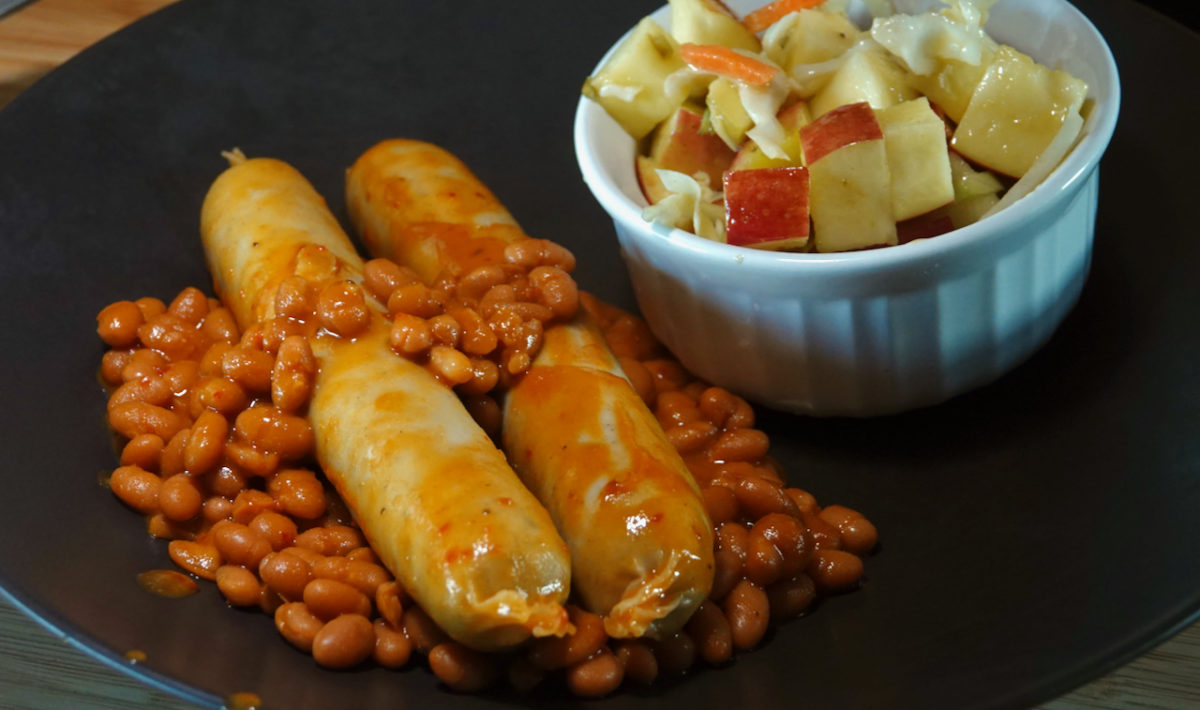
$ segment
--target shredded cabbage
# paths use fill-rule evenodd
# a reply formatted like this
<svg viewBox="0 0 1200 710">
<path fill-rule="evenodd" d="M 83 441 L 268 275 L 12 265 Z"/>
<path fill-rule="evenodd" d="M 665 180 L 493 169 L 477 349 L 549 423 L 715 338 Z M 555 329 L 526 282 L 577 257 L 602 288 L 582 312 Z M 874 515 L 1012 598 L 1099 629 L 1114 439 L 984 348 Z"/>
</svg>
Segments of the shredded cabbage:
<svg viewBox="0 0 1200 710">
<path fill-rule="evenodd" d="M 987 17 L 987 9 L 995 0 L 952 0 L 946 9 L 914 15 L 895 15 L 874 20 L 870 32 L 873 39 L 902 61 L 913 73 L 924 76 L 932 74 L 938 70 L 943 60 L 951 59 L 974 65 L 980 64 L 986 51 L 995 50 L 996 44 L 982 29 Z"/>
<path fill-rule="evenodd" d="M 777 114 L 795 86 L 786 73 L 781 71 L 767 86 L 757 87 L 739 83 L 739 100 L 755 124 L 746 134 L 768 157 L 776 159 L 787 159 L 788 155 L 782 144 L 787 140 L 787 134 L 778 120 Z"/>
<path fill-rule="evenodd" d="M 714 191 L 708 186 L 709 179 L 707 175 L 699 172 L 694 176 L 659 168 L 656 172 L 664 187 L 670 194 L 655 204 L 647 207 L 643 211 L 642 216 L 646 221 L 689 231 L 701 237 L 722 243 L 726 241 L 725 233 L 724 208 L 720 202 L 722 195 Z"/>
<path fill-rule="evenodd" d="M 634 101 L 643 87 L 622 85 L 611 83 L 604 83 L 597 89 L 597 96 L 605 98 L 614 98 L 621 101 L 630 102 Z"/>
</svg>

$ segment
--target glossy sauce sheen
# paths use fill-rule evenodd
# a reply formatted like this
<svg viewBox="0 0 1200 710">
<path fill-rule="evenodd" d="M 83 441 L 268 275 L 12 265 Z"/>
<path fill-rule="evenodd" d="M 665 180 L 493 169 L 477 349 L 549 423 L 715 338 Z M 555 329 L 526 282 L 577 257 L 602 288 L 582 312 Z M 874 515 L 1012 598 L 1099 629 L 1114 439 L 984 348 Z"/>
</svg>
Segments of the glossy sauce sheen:
<svg viewBox="0 0 1200 710">
<path fill-rule="evenodd" d="M 614 637 L 668 634 L 678 629 L 707 596 L 712 583 L 712 531 L 694 480 L 637 393 L 631 387 L 595 325 L 582 312 L 574 321 L 547 329 L 543 346 L 528 373 L 510 390 L 505 401 L 504 447 L 515 469 L 548 509 L 571 549 L 575 590 L 589 610 L 606 615 L 605 630 Z M 438 147 L 416 141 L 390 140 L 376 146 L 360 157 L 347 175 L 347 203 L 353 219 L 371 253 L 409 265 L 429 282 L 445 268 L 466 272 L 478 266 L 503 262 L 502 246 L 525 236 L 498 200 L 458 159 Z"/>
<path fill-rule="evenodd" d="M 450 391 L 420 366 L 391 353 L 386 344 L 389 324 L 373 307 L 367 331 L 352 341 L 322 333 L 310 339 L 319 366 L 309 410 L 318 460 L 379 557 L 431 617 L 453 638 L 480 651 L 506 648 L 533 636 L 560 635 L 570 629 L 563 606 L 570 588 L 568 551 L 547 513 L 519 481 L 503 457 Z M 205 249 L 218 294 L 229 304 L 243 329 L 272 315 L 276 284 L 295 273 L 319 284 L 344 279 L 361 282 L 361 260 L 317 193 L 299 173 L 282 162 L 256 158 L 228 169 L 212 186 L 202 209 L 202 232 Z"/>
</svg>

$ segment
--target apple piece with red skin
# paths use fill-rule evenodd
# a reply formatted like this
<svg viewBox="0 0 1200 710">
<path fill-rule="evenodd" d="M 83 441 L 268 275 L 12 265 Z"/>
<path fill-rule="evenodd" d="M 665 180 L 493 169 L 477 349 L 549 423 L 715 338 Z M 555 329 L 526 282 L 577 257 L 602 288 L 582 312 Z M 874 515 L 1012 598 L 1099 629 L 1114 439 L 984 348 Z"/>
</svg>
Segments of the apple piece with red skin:
<svg viewBox="0 0 1200 710">
<path fill-rule="evenodd" d="M 810 172 L 813 237 L 816 249 L 821 252 L 834 252 L 897 244 L 897 234 L 893 214 L 890 173 L 881 128 L 869 103 L 860 102 L 839 107 L 822 115 L 801 129 L 801 141 Z"/>
<path fill-rule="evenodd" d="M 675 171 L 691 176 L 698 172 L 703 172 L 709 176 L 711 187 L 720 183 L 724 171 L 730 167 L 735 154 L 718 135 L 711 132 L 701 132 L 702 111 L 687 105 L 679 107 L 658 129 L 650 146 L 649 157 L 661 168 Z"/>
<path fill-rule="evenodd" d="M 652 205 L 657 203 L 670 194 L 662 182 L 656 171 L 660 167 L 653 159 L 638 154 L 635 159 L 635 166 L 640 188 L 648 203 Z"/>
<path fill-rule="evenodd" d="M 810 231 L 809 216 L 809 172 L 803 166 L 730 171 L 725 174 L 723 184 L 726 215 L 726 240 L 731 245 L 777 250 L 802 248 L 807 245 Z"/>
</svg>

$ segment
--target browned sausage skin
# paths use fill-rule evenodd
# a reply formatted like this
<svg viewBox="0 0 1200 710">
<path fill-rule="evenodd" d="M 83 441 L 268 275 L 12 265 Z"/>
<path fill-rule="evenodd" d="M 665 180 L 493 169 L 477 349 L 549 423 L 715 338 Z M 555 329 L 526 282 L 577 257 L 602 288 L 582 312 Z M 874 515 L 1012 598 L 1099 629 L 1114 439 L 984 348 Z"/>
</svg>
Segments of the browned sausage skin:
<svg viewBox="0 0 1200 710">
<path fill-rule="evenodd" d="M 594 324 L 583 312 L 571 322 L 549 328 L 531 369 L 508 391 L 504 405 L 504 448 L 520 477 L 548 509 L 571 550 L 575 592 L 589 609 L 605 616 L 606 631 L 615 638 L 674 633 L 709 594 L 713 572 L 711 527 L 694 480 L 637 393 L 633 390 Z M 442 149 L 426 143 L 401 139 L 384 141 L 363 154 L 347 173 L 347 202 L 351 217 L 370 252 L 408 265 L 429 283 L 447 268 L 464 274 L 475 268 L 504 261 L 504 247 L 526 237 L 510 214 L 461 161 Z"/>
<path fill-rule="evenodd" d="M 317 456 L 326 474 L 352 510 L 373 550 L 433 619 L 453 638 L 480 651 L 508 648 L 532 636 L 561 635 L 571 629 L 563 605 L 570 589 L 568 552 L 545 509 L 532 497 L 453 393 L 421 367 L 392 354 L 386 347 L 389 325 L 374 303 L 363 331 L 351 340 L 320 331 L 309 339 L 319 365 L 309 409 Z M 362 262 L 320 196 L 298 172 L 280 160 L 240 160 L 216 179 L 205 199 L 200 223 L 204 246 L 217 291 L 244 329 L 274 315 L 275 295 L 280 283 L 296 274 L 318 285 L 362 281 Z"/>
</svg>

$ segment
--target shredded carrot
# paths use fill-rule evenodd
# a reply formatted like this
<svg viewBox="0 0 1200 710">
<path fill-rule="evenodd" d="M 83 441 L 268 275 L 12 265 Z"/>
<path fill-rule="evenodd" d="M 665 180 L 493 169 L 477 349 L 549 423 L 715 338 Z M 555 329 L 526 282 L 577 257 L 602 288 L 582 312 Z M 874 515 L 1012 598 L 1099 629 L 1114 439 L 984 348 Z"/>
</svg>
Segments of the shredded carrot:
<svg viewBox="0 0 1200 710">
<path fill-rule="evenodd" d="M 823 0 L 777 0 L 750 13 L 743 18 L 743 25 L 753 33 L 757 33 L 767 28 L 789 13 L 812 8 L 822 4 Z"/>
<path fill-rule="evenodd" d="M 707 45 L 684 43 L 679 48 L 680 57 L 689 65 L 698 70 L 710 72 L 742 81 L 752 86 L 762 86 L 768 84 L 779 73 L 779 68 L 721 45 Z"/>
</svg>

